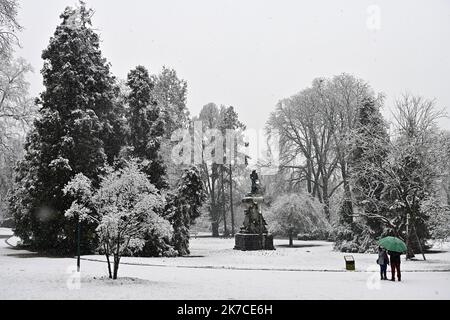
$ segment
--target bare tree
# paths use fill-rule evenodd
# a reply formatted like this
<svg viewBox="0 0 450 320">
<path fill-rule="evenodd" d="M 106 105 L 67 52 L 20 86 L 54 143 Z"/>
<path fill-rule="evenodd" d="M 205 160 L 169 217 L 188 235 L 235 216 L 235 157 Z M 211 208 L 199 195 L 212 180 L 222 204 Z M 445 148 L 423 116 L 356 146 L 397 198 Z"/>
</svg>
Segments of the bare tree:
<svg viewBox="0 0 450 320">
<path fill-rule="evenodd" d="M 220 197 L 220 186 L 219 165 L 213 161 L 205 161 L 205 145 L 212 142 L 215 137 L 206 137 L 206 141 L 203 141 L 202 146 L 202 163 L 200 167 L 203 179 L 205 184 L 208 197 L 208 210 L 210 215 L 212 231 L 212 237 L 219 237 L 219 224 L 223 216 L 220 215 L 221 211 L 219 204 L 221 202 Z M 217 128 L 219 119 L 219 110 L 215 103 L 209 103 L 203 107 L 199 115 L 198 119 L 202 121 L 204 130 Z"/>
<path fill-rule="evenodd" d="M 32 70 L 31 66 L 22 59 L 19 59 L 10 63 L 7 61 L 0 62 L 0 149 L 4 149 L 8 147 L 8 140 L 22 135 L 28 129 L 36 115 L 36 109 L 31 98 L 28 95 L 29 84 L 25 79 L 25 75 Z"/>
<path fill-rule="evenodd" d="M 22 59 L 14 60 L 12 58 L 13 46 L 19 44 L 16 33 L 22 29 L 16 18 L 17 14 L 18 4 L 17 0 L 0 0 L 0 217 L 6 212 L 6 199 L 13 182 L 13 168 L 17 160 L 22 156 L 21 147 L 25 133 L 35 114 L 31 101 L 28 97 L 28 84 L 25 80 L 24 75 L 31 70 L 31 66 Z"/>
<path fill-rule="evenodd" d="M 437 129 L 437 121 L 438 119 L 446 116 L 445 110 L 436 108 L 435 100 L 426 99 L 420 96 L 415 96 L 405 92 L 395 103 L 395 107 L 393 112 L 394 124 L 396 127 L 397 134 L 413 139 L 417 140 L 422 143 L 429 137 L 429 133 Z"/>
<path fill-rule="evenodd" d="M 18 7 L 18 2 L 15 0 L 0 0 L 0 58 L 3 60 L 10 56 L 14 44 L 18 44 L 18 40 L 16 32 L 21 30 L 22 28 L 16 19 Z"/>
<path fill-rule="evenodd" d="M 349 152 L 348 139 L 355 122 L 356 111 L 363 98 L 372 94 L 369 86 L 363 81 L 347 74 L 342 74 L 330 79 L 314 79 L 312 86 L 289 98 L 281 101 L 271 115 L 267 125 L 267 130 L 270 134 L 271 129 L 277 129 L 280 134 L 280 152 L 281 168 L 290 172 L 289 182 L 295 185 L 305 184 L 307 191 L 324 204 L 324 210 L 328 219 L 330 215 L 330 197 L 344 184 L 344 196 L 350 203 L 351 193 L 349 178 L 348 160 Z"/>
<path fill-rule="evenodd" d="M 355 127 L 358 109 L 366 98 L 374 95 L 372 90 L 366 82 L 351 75 L 345 73 L 334 77 L 327 83 L 329 92 L 328 105 L 325 115 L 329 123 L 329 126 L 332 127 L 333 143 L 340 173 L 340 178 L 342 179 L 343 193 L 342 210 L 346 211 L 345 213 L 351 216 L 353 215 L 352 198 L 352 193 L 350 183 L 351 170 L 349 164 L 349 159 L 351 152 L 351 147 L 350 143 L 352 133 Z M 379 94 L 378 103 L 382 102 L 383 96 Z"/>
</svg>

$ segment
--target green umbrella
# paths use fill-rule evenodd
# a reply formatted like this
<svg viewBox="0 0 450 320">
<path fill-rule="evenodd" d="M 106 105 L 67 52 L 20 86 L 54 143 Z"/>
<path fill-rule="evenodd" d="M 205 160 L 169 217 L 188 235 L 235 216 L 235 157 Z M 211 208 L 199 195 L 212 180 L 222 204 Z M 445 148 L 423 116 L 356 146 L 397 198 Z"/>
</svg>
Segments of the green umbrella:
<svg viewBox="0 0 450 320">
<path fill-rule="evenodd" d="M 378 244 L 382 247 L 390 251 L 398 252 L 401 253 L 406 251 L 407 249 L 406 245 L 401 239 L 394 237 L 390 236 L 382 238 L 378 242 Z"/>
</svg>

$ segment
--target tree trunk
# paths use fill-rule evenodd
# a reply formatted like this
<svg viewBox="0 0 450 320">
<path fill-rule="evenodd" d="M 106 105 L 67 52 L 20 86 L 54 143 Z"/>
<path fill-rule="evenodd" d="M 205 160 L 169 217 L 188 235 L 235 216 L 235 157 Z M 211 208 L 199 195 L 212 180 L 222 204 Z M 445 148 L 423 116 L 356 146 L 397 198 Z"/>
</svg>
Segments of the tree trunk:
<svg viewBox="0 0 450 320">
<path fill-rule="evenodd" d="M 109 255 L 107 254 L 105 254 L 107 262 L 108 268 L 108 272 L 110 280 L 113 277 L 112 274 L 110 259 Z"/>
<path fill-rule="evenodd" d="M 233 202 L 232 185 L 233 184 L 232 177 L 232 167 L 230 163 L 229 168 L 229 181 L 230 199 L 230 204 L 231 222 L 231 228 L 232 236 L 236 235 L 235 234 L 234 214 Z"/>
<path fill-rule="evenodd" d="M 289 247 L 292 247 L 293 245 L 293 232 L 291 231 L 289 231 Z"/>
<path fill-rule="evenodd" d="M 224 165 L 222 165 L 221 168 L 221 189 L 222 207 L 222 211 L 224 227 L 224 237 L 228 237 L 229 235 L 227 227 L 226 216 L 225 196 L 224 177 Z"/>
<path fill-rule="evenodd" d="M 212 228 L 212 237 L 219 237 L 219 223 L 217 221 L 213 221 L 211 224 Z"/>
<path fill-rule="evenodd" d="M 330 211 L 329 204 L 328 185 L 328 179 L 324 178 L 323 179 L 323 191 L 322 196 L 324 207 L 324 212 L 326 217 L 329 222 L 330 220 Z"/>
<path fill-rule="evenodd" d="M 218 218 L 219 216 L 217 212 L 216 194 L 215 185 L 216 179 L 212 177 L 210 196 L 211 202 L 210 211 L 211 221 L 212 233 L 212 237 L 219 237 L 219 220 Z M 212 176 L 215 176 L 216 170 L 214 166 L 213 165 L 211 169 L 212 171 Z"/>
<path fill-rule="evenodd" d="M 116 256 L 114 256 L 114 264 L 113 279 L 116 280 L 117 278 L 118 270 L 120 261 L 120 257 Z"/>
<path fill-rule="evenodd" d="M 307 190 L 308 194 L 312 194 L 312 181 L 311 183 L 312 178 L 311 161 L 310 159 L 307 159 L 307 170 L 306 174 L 307 184 Z"/>
<path fill-rule="evenodd" d="M 407 260 L 412 258 L 416 255 L 414 255 L 414 251 L 410 244 L 411 244 L 410 237 L 411 232 L 409 226 L 409 219 L 407 216 L 406 227 L 406 248 L 407 246 L 406 258 Z"/>
<path fill-rule="evenodd" d="M 345 161 L 341 161 L 341 174 L 343 179 L 344 195 L 344 199 L 343 206 L 341 212 L 343 215 L 342 220 L 348 223 L 352 223 L 353 221 L 353 214 L 354 216 L 353 205 L 351 199 L 351 191 L 348 174 L 347 172 L 346 165 Z"/>
<path fill-rule="evenodd" d="M 426 259 L 421 243 L 416 230 L 415 226 L 413 226 L 416 239 L 417 240 L 420 251 L 424 260 L 425 262 L 426 260 Z"/>
<path fill-rule="evenodd" d="M 314 183 L 312 187 L 313 188 L 312 192 L 312 196 L 318 199 L 320 203 L 323 203 L 323 198 L 320 189 L 320 174 L 315 172 L 313 173 L 314 179 Z"/>
</svg>

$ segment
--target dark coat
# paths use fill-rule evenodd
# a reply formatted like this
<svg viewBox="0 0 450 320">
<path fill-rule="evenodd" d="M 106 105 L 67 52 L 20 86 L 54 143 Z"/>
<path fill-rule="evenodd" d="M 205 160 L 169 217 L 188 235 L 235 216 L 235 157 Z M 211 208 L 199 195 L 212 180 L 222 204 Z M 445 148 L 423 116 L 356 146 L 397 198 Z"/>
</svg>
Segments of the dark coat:
<svg viewBox="0 0 450 320">
<path fill-rule="evenodd" d="M 400 259 L 401 253 L 390 251 L 388 251 L 388 255 L 389 253 L 391 263 L 399 263 L 400 261 Z"/>
<path fill-rule="evenodd" d="M 377 263 L 380 265 L 388 265 L 389 263 L 389 259 L 387 254 L 385 250 L 381 250 L 383 251 L 379 251 L 378 256 Z"/>
</svg>

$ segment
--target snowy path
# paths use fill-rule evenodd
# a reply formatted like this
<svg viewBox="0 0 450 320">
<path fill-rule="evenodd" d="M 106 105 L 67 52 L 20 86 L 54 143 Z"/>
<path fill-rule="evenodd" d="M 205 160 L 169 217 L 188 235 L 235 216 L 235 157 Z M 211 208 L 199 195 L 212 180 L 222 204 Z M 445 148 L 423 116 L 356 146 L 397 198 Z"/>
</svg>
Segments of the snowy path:
<svg viewBox="0 0 450 320">
<path fill-rule="evenodd" d="M 106 280 L 106 264 L 90 261 L 82 261 L 80 289 L 74 289 L 72 280 L 76 259 L 46 257 L 24 250 L 18 250 L 7 245 L 4 240 L 9 236 L 0 230 L 0 299 L 450 299 L 450 272 L 413 272 L 405 273 L 402 283 L 385 281 L 378 282 L 378 272 L 318 272 L 304 271 L 298 272 L 185 268 L 132 265 L 120 265 L 119 276 L 124 277 L 116 281 Z M 193 241 L 193 251 L 202 250 L 200 244 Z"/>
</svg>

